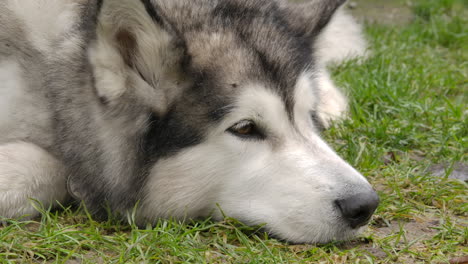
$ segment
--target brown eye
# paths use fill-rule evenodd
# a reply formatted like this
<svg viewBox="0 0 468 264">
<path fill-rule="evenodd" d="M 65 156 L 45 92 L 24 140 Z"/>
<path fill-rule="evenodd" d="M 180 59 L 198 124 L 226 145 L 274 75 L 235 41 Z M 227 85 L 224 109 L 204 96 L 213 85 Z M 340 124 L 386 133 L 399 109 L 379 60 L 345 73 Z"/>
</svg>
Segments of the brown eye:
<svg viewBox="0 0 468 264">
<path fill-rule="evenodd" d="M 227 130 L 227 131 L 236 136 L 246 139 L 264 139 L 265 137 L 260 131 L 257 127 L 253 121 L 248 120 L 244 120 L 236 124 Z"/>
<path fill-rule="evenodd" d="M 247 125 L 236 128 L 235 127 L 235 132 L 239 134 L 246 135 L 247 135 L 251 134 L 254 129 L 254 128 L 253 124 L 247 124 Z"/>
</svg>

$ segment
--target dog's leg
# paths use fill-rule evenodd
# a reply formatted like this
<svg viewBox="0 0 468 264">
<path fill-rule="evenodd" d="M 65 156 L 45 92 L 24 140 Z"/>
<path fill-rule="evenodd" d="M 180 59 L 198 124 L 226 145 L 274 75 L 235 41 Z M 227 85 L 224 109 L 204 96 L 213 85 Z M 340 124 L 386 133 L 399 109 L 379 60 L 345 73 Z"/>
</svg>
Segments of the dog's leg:
<svg viewBox="0 0 468 264">
<path fill-rule="evenodd" d="M 320 91 L 320 101 L 317 108 L 319 120 L 325 128 L 329 127 L 332 121 L 343 119 L 346 115 L 348 110 L 347 98 L 331 79 L 327 67 L 329 65 L 343 62 L 349 59 L 358 58 L 364 58 L 369 55 L 367 43 L 363 33 L 362 26 L 349 14 L 342 7 L 336 13 L 327 26 L 319 36 L 315 44 L 318 67 L 322 71 L 317 74 L 317 78 Z"/>
<path fill-rule="evenodd" d="M 62 163 L 43 149 L 33 144 L 24 142 L 0 144 L 0 218 L 16 218 L 29 219 L 38 216 L 39 214 L 33 205 L 37 199 L 45 208 L 52 206 L 58 202 L 64 203 L 68 197 L 66 185 L 65 170 Z"/>
</svg>

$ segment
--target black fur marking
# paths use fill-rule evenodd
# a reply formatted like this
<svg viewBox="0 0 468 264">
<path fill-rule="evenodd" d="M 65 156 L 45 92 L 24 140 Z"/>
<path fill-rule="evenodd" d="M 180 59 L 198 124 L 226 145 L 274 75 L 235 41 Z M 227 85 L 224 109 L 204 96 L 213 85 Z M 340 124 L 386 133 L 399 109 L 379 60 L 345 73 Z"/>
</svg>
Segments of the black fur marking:
<svg viewBox="0 0 468 264">
<path fill-rule="evenodd" d="M 227 1 L 221 1 L 212 12 L 215 17 L 221 17 L 229 19 L 224 21 L 228 23 L 233 20 L 237 22 L 236 24 L 241 21 L 244 21 L 244 23 L 249 23 L 253 18 L 261 16 L 262 14 L 259 9 L 250 8 L 244 5 L 239 5 L 239 4 Z"/>
<path fill-rule="evenodd" d="M 132 208 L 139 199 L 152 167 L 160 159 L 176 155 L 186 149 L 202 143 L 211 128 L 232 110 L 232 100 L 237 92 L 229 83 L 239 82 L 259 81 L 277 92 L 285 102 L 289 115 L 293 116 L 294 96 L 294 87 L 300 74 L 312 63 L 311 41 L 292 29 L 285 21 L 280 9 L 273 1 L 257 0 L 219 1 L 220 5 L 213 7 L 215 1 L 197 1 L 196 7 L 204 8 L 212 11 L 212 15 L 202 16 L 189 12 L 182 6 L 167 10 L 163 9 L 165 5 L 157 5 L 155 0 L 140 0 L 152 20 L 176 37 L 173 48 L 182 49 L 186 53 L 181 62 L 186 74 L 195 84 L 172 103 L 167 114 L 163 116 L 149 114 L 149 110 L 140 108 L 137 103 L 128 103 L 126 107 L 135 107 L 148 115 L 147 128 L 125 139 L 125 159 L 117 175 L 110 174 L 115 172 L 106 170 L 108 153 L 105 152 L 104 142 L 95 136 L 98 125 L 89 117 L 95 114 L 91 111 L 92 107 L 85 107 L 96 97 L 73 97 L 77 100 L 70 103 L 61 94 L 76 95 L 76 87 L 89 87 L 93 84 L 82 85 L 81 81 L 92 72 L 87 63 L 84 70 L 77 65 L 81 60 L 64 61 L 57 63 L 57 67 L 64 67 L 58 73 L 66 69 L 79 74 L 74 78 L 67 76 L 59 76 L 63 81 L 52 87 L 57 94 L 55 100 L 67 108 L 55 109 L 56 125 L 55 129 L 60 148 L 55 154 L 63 158 L 70 168 L 71 182 L 76 184 L 78 197 L 83 198 L 87 204 L 105 212 L 105 207 L 97 208 L 107 201 L 113 210 L 123 212 Z M 240 50 L 239 56 L 248 55 L 247 69 L 236 79 L 230 80 L 221 74 L 219 68 L 209 69 L 194 65 L 194 61 L 188 52 L 187 46 L 206 39 L 203 35 L 198 39 L 186 39 L 188 31 L 193 31 L 198 28 L 203 33 L 216 31 L 232 33 L 240 37 L 239 43 L 233 41 L 233 48 Z M 94 23 L 89 23 L 86 28 L 94 35 Z M 219 65 L 225 65 L 231 61 L 219 59 Z M 113 185 L 115 179 L 119 179 L 119 185 Z"/>
<path fill-rule="evenodd" d="M 235 108 L 232 103 L 228 101 L 229 99 L 230 92 L 233 87 L 227 84 L 224 88 L 223 84 L 217 81 L 217 77 L 216 73 L 201 69 L 195 70 L 199 73 L 193 72 L 194 69 L 192 69 L 192 75 L 196 76 L 195 79 L 195 84 L 189 91 L 193 97 L 199 97 L 198 102 L 200 102 L 202 107 L 206 110 L 205 114 L 209 121 L 210 122 L 216 123 L 220 121 L 228 114 Z M 225 96 L 219 96 L 215 95 L 214 91 L 222 91 L 222 90 L 226 91 Z"/>
<path fill-rule="evenodd" d="M 97 14 L 100 14 L 101 9 L 103 4 L 103 0 L 97 0 L 97 5 L 96 3 L 97 9 Z"/>
<path fill-rule="evenodd" d="M 103 0 L 94 0 L 87 4 L 81 4 L 80 17 L 83 18 L 77 24 L 73 26 L 73 29 L 80 33 L 87 41 L 95 38 L 95 30 L 98 19 L 100 12 Z M 87 48 L 83 45 L 80 46 L 83 50 Z"/>
<path fill-rule="evenodd" d="M 154 22 L 155 22 L 162 27 L 164 27 L 164 21 L 156 9 L 155 5 L 154 5 L 153 1 L 149 0 L 141 0 L 141 1 L 145 7 L 145 8 L 147 12 Z"/>
<path fill-rule="evenodd" d="M 225 105 L 225 104 L 221 102 L 217 102 L 213 104 L 212 105 L 212 110 L 208 113 L 210 120 L 214 122 L 218 122 L 222 120 L 225 116 L 232 112 L 232 111 L 234 108 L 234 106 L 232 105 Z M 215 105 L 218 104 L 218 106 Z"/>
<path fill-rule="evenodd" d="M 148 129 L 141 141 L 142 155 L 142 159 L 147 167 L 155 163 L 159 159 L 177 154 L 183 149 L 199 144 L 203 141 L 203 137 L 201 131 L 190 124 L 185 123 L 183 119 L 176 113 L 175 109 L 173 109 L 163 117 L 159 117 L 155 114 L 150 114 L 148 124 Z"/>
<path fill-rule="evenodd" d="M 300 74 L 310 67 L 313 62 L 312 57 L 311 41 L 303 33 L 294 31 L 289 27 L 287 22 L 284 17 L 285 13 L 273 2 L 266 2 L 257 4 L 253 7 L 245 4 L 237 3 L 233 3 L 226 1 L 218 4 L 212 11 L 213 16 L 218 18 L 226 28 L 233 28 L 235 32 L 245 44 L 246 47 L 252 48 L 256 54 L 262 68 L 262 75 L 266 77 L 266 81 L 272 85 L 274 90 L 280 95 L 285 103 L 290 119 L 294 119 L 294 93 L 295 85 Z M 280 47 L 276 50 L 271 50 L 271 47 Z M 273 43 L 277 45 L 270 45 L 268 42 Z"/>
<path fill-rule="evenodd" d="M 314 37 L 325 27 L 327 26 L 334 14 L 337 9 L 347 1 L 345 0 L 333 0 L 328 3 L 325 4 L 326 6 L 323 11 L 323 15 L 321 15 L 321 19 L 319 20 L 317 24 L 314 28 L 313 33 Z"/>
</svg>

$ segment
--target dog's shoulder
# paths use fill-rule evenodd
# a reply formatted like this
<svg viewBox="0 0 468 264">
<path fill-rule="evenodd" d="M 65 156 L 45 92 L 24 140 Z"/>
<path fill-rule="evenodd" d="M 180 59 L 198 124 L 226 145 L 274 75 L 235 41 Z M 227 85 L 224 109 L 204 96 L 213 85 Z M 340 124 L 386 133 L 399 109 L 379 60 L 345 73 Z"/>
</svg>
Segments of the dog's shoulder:
<svg viewBox="0 0 468 264">
<path fill-rule="evenodd" d="M 18 43 L 11 43 L 16 47 L 19 42 L 28 44 L 34 49 L 42 53 L 51 54 L 80 46 L 80 40 L 86 39 L 86 31 L 93 29 L 87 25 L 95 24 L 95 19 L 99 9 L 98 0 L 6 0 L 0 3 L 1 10 L 0 13 L 0 36 L 4 39 Z"/>
</svg>

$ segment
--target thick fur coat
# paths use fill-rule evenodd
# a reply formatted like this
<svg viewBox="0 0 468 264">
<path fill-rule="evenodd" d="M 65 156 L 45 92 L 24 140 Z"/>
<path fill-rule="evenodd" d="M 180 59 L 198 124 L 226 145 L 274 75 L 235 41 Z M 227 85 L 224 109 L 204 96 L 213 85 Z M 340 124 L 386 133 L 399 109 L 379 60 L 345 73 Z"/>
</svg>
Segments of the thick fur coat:
<svg viewBox="0 0 468 264">
<path fill-rule="evenodd" d="M 322 242 L 350 237 L 366 224 L 378 204 L 378 198 L 366 179 L 344 161 L 320 138 L 319 131 L 346 114 L 347 102 L 341 91 L 334 86 L 325 67 L 328 63 L 363 55 L 366 48 L 358 25 L 341 8 L 343 0 L 316 0 L 303 4 L 291 4 L 284 1 L 252 0 L 65 0 L 2 0 L 0 4 L 0 217 L 37 216 L 31 200 L 35 199 L 47 207 L 72 200 L 81 201 L 97 216 L 105 216 L 108 208 L 115 214 L 124 215 L 135 210 L 136 220 L 142 224 L 162 218 L 191 219 L 210 216 L 221 219 L 217 204 L 225 213 L 249 224 L 264 224 L 267 231 L 280 238 L 295 242 Z"/>
</svg>

